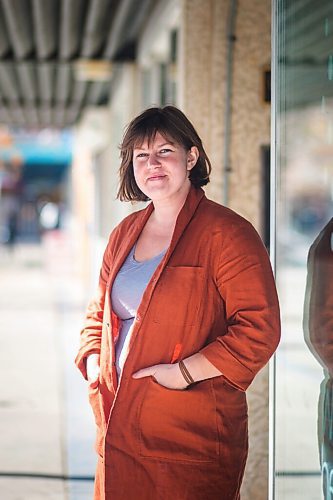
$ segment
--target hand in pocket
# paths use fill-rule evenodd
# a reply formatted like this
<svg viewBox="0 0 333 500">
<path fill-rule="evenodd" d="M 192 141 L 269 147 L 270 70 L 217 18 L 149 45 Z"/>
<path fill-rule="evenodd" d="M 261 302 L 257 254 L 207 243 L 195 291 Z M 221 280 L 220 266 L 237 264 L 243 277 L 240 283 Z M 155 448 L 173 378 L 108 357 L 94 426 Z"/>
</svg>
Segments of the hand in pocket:
<svg viewBox="0 0 333 500">
<path fill-rule="evenodd" d="M 89 384 L 91 388 L 95 388 L 97 387 L 99 383 L 100 365 L 100 355 L 96 353 L 92 353 L 94 354 L 89 355 L 87 359 L 87 375 Z"/>
</svg>

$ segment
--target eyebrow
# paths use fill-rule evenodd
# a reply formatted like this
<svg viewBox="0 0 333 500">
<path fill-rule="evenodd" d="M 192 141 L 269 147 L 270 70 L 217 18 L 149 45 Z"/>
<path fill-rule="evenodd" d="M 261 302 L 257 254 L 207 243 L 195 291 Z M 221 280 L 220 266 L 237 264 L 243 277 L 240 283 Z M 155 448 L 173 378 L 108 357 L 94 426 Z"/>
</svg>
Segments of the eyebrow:
<svg viewBox="0 0 333 500">
<path fill-rule="evenodd" d="M 157 148 L 160 148 L 167 145 L 171 145 L 174 146 L 174 143 L 169 141 L 170 142 L 167 142 L 160 144 L 157 145 Z M 147 150 L 141 147 L 134 147 L 134 150 L 140 150 L 142 151 Z"/>
</svg>

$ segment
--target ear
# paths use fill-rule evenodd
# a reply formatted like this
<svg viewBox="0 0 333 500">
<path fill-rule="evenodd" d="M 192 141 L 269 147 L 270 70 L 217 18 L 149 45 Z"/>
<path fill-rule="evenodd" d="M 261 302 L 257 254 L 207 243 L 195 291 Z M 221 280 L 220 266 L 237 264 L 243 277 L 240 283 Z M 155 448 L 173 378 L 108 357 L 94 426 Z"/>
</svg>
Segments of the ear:
<svg viewBox="0 0 333 500">
<path fill-rule="evenodd" d="M 197 147 L 196 146 L 192 146 L 190 150 L 187 153 L 187 170 L 191 170 L 196 164 L 199 157 L 199 151 Z"/>
</svg>

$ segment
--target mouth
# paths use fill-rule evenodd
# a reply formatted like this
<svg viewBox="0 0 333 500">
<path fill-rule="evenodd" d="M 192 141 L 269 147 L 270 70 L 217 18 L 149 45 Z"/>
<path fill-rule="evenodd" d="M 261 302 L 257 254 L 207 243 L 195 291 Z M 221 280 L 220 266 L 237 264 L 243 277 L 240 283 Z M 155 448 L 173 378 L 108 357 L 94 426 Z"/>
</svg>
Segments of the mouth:
<svg viewBox="0 0 333 500">
<path fill-rule="evenodd" d="M 147 178 L 147 181 L 156 181 L 163 180 L 166 176 L 167 175 L 158 174 L 156 175 L 154 175 Z"/>
</svg>

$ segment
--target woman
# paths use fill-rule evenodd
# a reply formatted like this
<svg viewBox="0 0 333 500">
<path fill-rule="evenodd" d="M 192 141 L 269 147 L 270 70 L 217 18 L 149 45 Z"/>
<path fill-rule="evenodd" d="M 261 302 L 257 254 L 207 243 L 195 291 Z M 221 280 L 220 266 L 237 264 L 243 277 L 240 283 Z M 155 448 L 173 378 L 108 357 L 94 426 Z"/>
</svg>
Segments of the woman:
<svg viewBox="0 0 333 500">
<path fill-rule="evenodd" d="M 173 106 L 148 109 L 133 120 L 128 127 L 122 142 L 119 199 L 129 201 L 152 200 L 146 208 L 125 218 L 112 233 L 104 254 L 97 296 L 88 308 L 86 325 L 81 334 L 81 346 L 76 362 L 90 386 L 90 398 L 97 425 L 97 451 L 99 455 L 95 485 L 95 499 L 120 500 L 186 500 L 237 500 L 247 455 L 247 408 L 245 392 L 255 375 L 268 361 L 279 341 L 279 311 L 275 287 L 268 257 L 259 237 L 251 225 L 233 211 L 207 199 L 201 187 L 209 181 L 210 163 L 197 132 L 183 113 Z"/>
</svg>

